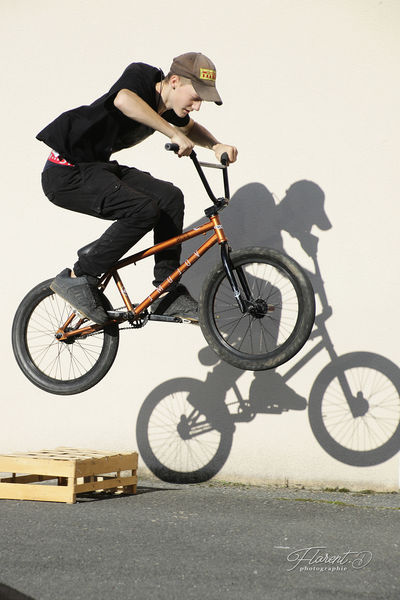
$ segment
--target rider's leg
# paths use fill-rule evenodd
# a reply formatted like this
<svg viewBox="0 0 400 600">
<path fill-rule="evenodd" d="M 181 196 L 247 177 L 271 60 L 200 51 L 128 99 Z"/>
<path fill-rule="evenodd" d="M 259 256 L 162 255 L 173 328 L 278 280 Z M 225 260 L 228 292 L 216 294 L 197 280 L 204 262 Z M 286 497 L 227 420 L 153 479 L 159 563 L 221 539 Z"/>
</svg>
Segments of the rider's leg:
<svg viewBox="0 0 400 600">
<path fill-rule="evenodd" d="M 142 189 L 151 194 L 152 199 L 156 202 L 159 210 L 159 217 L 154 227 L 154 244 L 182 234 L 184 211 L 184 201 L 182 192 L 170 183 L 154 179 L 150 174 L 139 172 L 139 177 L 136 169 L 130 169 L 122 167 L 122 180 L 137 190 Z M 197 322 L 198 318 L 198 304 L 183 285 L 176 283 L 169 288 L 169 293 L 154 302 L 152 306 L 153 313 L 182 318 Z M 159 253 L 155 256 L 154 279 L 153 283 L 156 287 L 167 278 L 180 264 L 181 245 L 179 245 Z"/>
<path fill-rule="evenodd" d="M 121 175 L 118 163 L 93 163 L 69 167 L 56 166 L 44 172 L 42 180 L 45 193 L 53 203 L 67 209 L 115 221 L 102 237 L 91 245 L 91 249 L 80 258 L 74 267 L 76 278 L 71 277 L 71 271 L 66 269 L 59 274 L 50 287 L 81 312 L 96 322 L 101 323 L 108 319 L 101 305 L 101 298 L 98 292 L 95 278 L 106 270 L 146 233 L 152 229 L 158 220 L 160 212 L 156 202 L 141 190 L 134 190 L 121 181 Z"/>
<path fill-rule="evenodd" d="M 163 227 L 156 231 L 160 240 L 179 234 L 182 228 L 183 214 L 183 194 L 171 184 L 152 178 L 149 174 L 127 167 L 120 167 L 116 162 L 82 164 L 76 167 L 55 167 L 44 172 L 43 187 L 46 194 L 52 202 L 67 209 L 115 221 L 99 239 L 91 245 L 90 249 L 81 255 L 74 267 L 75 274 L 87 288 L 88 284 L 83 278 L 90 276 L 98 276 L 106 271 L 144 235 L 162 221 Z M 180 248 L 176 248 L 173 255 L 166 253 L 157 264 L 158 274 L 162 281 L 179 263 Z M 76 301 L 68 296 L 68 279 L 73 280 L 64 272 L 58 277 L 57 292 L 79 309 Z M 81 289 L 74 280 L 74 298 Z M 85 313 L 92 318 L 95 313 Z M 92 320 L 100 321 L 98 316 Z"/>
<path fill-rule="evenodd" d="M 159 211 L 155 203 L 148 199 L 137 202 L 130 198 L 127 202 L 122 202 L 119 207 L 109 212 L 111 218 L 115 221 L 91 247 L 89 252 L 82 253 L 78 252 L 79 259 L 74 266 L 74 272 L 78 275 L 85 273 L 98 276 L 105 272 L 148 232 L 152 229 L 158 218 Z"/>
<path fill-rule="evenodd" d="M 136 169 L 121 166 L 122 177 L 122 181 L 136 190 L 141 190 L 149 195 L 156 203 L 159 210 L 159 214 L 158 219 L 154 227 L 154 243 L 157 244 L 182 233 L 184 213 L 184 199 L 181 190 L 176 187 L 171 183 L 156 179 L 148 173 L 141 172 Z M 154 279 L 153 284 L 157 285 L 166 279 L 170 273 L 176 269 L 180 263 L 181 246 L 176 246 L 155 255 Z"/>
<path fill-rule="evenodd" d="M 158 198 L 164 188 L 164 193 L 170 192 L 170 188 L 179 191 L 170 184 L 156 180 L 147 174 L 132 168 L 118 166 L 114 170 L 113 180 L 107 182 L 107 188 L 101 189 L 102 178 L 95 173 L 89 180 L 91 180 L 92 190 L 96 186 L 98 193 L 103 195 L 98 217 L 115 221 L 96 242 L 92 244 L 90 250 L 81 255 L 78 251 L 79 259 L 73 268 L 77 274 L 83 272 L 98 276 L 106 271 L 148 232 L 156 225 L 160 217 L 160 210 L 158 206 Z M 130 178 L 125 176 L 130 171 Z M 93 178 L 97 175 L 97 179 Z"/>
</svg>

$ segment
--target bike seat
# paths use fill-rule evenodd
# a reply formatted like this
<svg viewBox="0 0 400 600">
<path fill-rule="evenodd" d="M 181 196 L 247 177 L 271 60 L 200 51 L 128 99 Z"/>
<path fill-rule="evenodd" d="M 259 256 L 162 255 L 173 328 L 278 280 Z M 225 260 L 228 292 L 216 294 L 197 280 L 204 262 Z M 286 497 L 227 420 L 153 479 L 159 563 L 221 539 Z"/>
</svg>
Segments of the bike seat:
<svg viewBox="0 0 400 600">
<path fill-rule="evenodd" d="M 86 256 L 92 249 L 95 245 L 97 241 L 98 240 L 96 240 L 92 242 L 79 249 L 77 253 L 80 258 L 83 256 Z"/>
</svg>

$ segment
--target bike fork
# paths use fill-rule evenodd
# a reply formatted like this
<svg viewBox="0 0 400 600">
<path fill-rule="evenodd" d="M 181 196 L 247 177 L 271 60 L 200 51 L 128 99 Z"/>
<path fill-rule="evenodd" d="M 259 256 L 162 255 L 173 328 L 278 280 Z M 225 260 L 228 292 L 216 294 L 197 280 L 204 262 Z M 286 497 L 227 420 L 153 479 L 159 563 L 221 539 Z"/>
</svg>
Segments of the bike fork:
<svg viewBox="0 0 400 600">
<path fill-rule="evenodd" d="M 245 275 L 241 267 L 234 269 L 231 259 L 230 260 L 229 248 L 226 242 L 221 244 L 221 259 L 229 282 L 239 307 L 242 313 L 247 312 L 247 307 L 250 300 L 251 293 L 250 292 Z M 239 290 L 235 276 L 234 271 L 236 271 L 241 285 L 247 299 L 244 301 Z"/>
</svg>

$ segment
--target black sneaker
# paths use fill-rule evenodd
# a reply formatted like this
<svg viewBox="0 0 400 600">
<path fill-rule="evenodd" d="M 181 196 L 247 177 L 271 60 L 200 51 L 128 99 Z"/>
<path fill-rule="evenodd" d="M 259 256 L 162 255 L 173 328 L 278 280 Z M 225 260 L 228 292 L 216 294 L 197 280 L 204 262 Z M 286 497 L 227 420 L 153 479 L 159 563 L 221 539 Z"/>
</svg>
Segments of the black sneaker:
<svg viewBox="0 0 400 600">
<path fill-rule="evenodd" d="M 50 285 L 50 289 L 69 303 L 80 313 L 85 317 L 98 324 L 102 324 L 109 320 L 109 318 L 102 305 L 100 293 L 96 285 L 97 281 L 95 277 L 87 276 L 86 275 L 74 278 L 71 277 L 71 270 L 66 268 L 54 279 Z"/>
<path fill-rule="evenodd" d="M 152 314 L 176 317 L 198 323 L 198 304 L 196 300 L 194 300 L 185 286 L 179 284 L 176 288 L 154 301 L 151 307 Z"/>
</svg>

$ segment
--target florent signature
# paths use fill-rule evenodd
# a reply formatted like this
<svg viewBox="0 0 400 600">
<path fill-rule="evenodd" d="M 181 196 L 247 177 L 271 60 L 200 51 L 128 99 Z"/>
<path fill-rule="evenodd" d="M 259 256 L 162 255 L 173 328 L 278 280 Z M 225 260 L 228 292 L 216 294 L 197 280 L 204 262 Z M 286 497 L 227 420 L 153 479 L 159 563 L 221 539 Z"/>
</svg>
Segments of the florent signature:
<svg viewBox="0 0 400 600">
<path fill-rule="evenodd" d="M 288 561 L 294 565 L 287 571 L 293 571 L 297 569 L 301 571 L 345 571 L 350 568 L 358 570 L 367 566 L 372 561 L 372 553 L 366 550 L 358 551 L 353 551 L 349 550 L 340 554 L 330 554 L 325 547 L 318 546 L 302 548 L 292 551 L 287 557 Z"/>
</svg>

